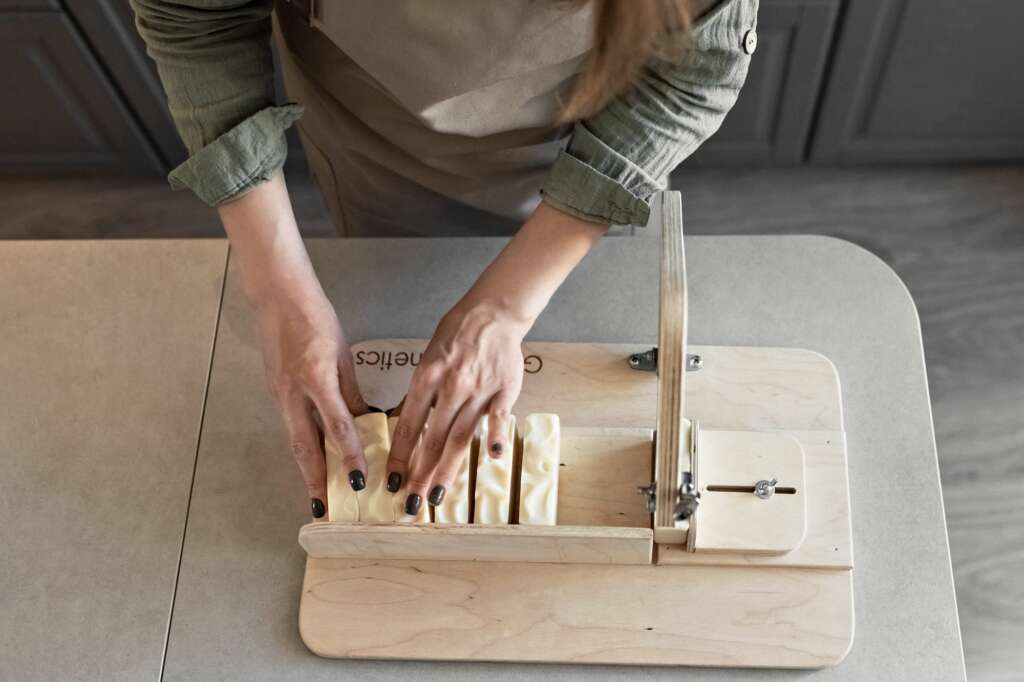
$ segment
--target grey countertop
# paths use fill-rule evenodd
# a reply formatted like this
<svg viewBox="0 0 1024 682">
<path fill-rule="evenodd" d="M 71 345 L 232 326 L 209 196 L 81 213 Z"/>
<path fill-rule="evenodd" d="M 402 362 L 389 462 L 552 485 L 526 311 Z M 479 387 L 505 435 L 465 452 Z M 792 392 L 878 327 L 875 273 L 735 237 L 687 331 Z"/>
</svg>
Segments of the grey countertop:
<svg viewBox="0 0 1024 682">
<path fill-rule="evenodd" d="M 224 241 L 96 242 L 3 242 L 0 246 L 0 579 L 0 680 L 156 680 L 160 674 L 199 432 L 205 388 L 228 250 Z"/>
<path fill-rule="evenodd" d="M 848 440 L 854 536 L 856 635 L 850 656 L 837 668 L 811 672 L 691 670 L 687 678 L 965 679 L 918 319 L 911 297 L 894 273 L 873 255 L 846 242 L 817 237 L 696 237 L 686 239 L 692 343 L 805 347 L 825 354 L 836 364 L 842 382 Z M 163 673 L 168 680 L 394 678 L 453 679 L 544 677 L 602 679 L 627 675 L 676 679 L 679 669 L 353 661 L 324 660 L 309 654 L 298 636 L 297 615 L 304 556 L 296 541 L 298 527 L 308 520 L 308 505 L 276 411 L 265 389 L 257 339 L 233 272 L 228 270 L 191 495 L 187 491 L 188 448 L 173 442 L 186 461 L 165 469 L 173 484 L 151 492 L 152 471 L 129 467 L 114 481 L 98 481 L 81 470 L 51 468 L 72 486 L 93 485 L 97 491 L 142 490 L 126 514 L 138 520 L 152 504 L 177 521 L 177 538 L 167 528 L 161 547 L 142 562 L 150 569 L 133 576 L 142 593 L 127 605 L 137 608 L 146 598 L 165 609 L 162 625 L 166 627 L 185 505 L 189 509 Z M 106 595 L 89 587 L 131 570 L 117 537 L 108 533 L 88 547 L 63 546 L 60 559 L 77 563 L 81 576 L 44 600 L 36 594 L 48 580 L 60 583 L 63 570 L 48 560 L 46 544 L 66 532 L 59 516 L 31 514 L 32 492 L 0 504 L 0 528 L 42 536 L 44 545 L 13 539 L 15 551 L 4 553 L 0 600 L 14 603 L 16 617 L 0 624 L 4 664 L 17 678 L 66 677 L 64 662 L 75 660 L 106 677 L 145 678 L 163 652 L 156 613 L 145 612 L 153 636 L 135 641 L 123 634 L 139 626 L 102 609 Z M 439 317 L 505 243 L 497 239 L 452 240 L 330 240 L 310 242 L 311 257 L 352 341 L 378 337 L 429 337 Z M 648 235 L 604 239 L 559 292 L 530 335 L 533 340 L 652 342 L 656 337 L 658 240 Z M 49 432 L 35 440 L 23 435 L 6 478 L 18 488 L 33 486 L 39 474 L 26 462 L 67 442 Z M 73 637 L 69 626 L 53 631 L 33 613 L 58 608 L 70 599 L 77 608 L 97 607 L 92 635 Z M 91 414 L 118 438 L 129 440 L 140 433 L 115 417 Z M 171 421 L 159 427 L 194 439 L 197 414 L 188 413 L 190 431 Z M 64 364 L 36 364 L 45 382 L 57 381 Z M 209 336 L 195 335 L 196 351 L 201 366 L 209 359 Z M 103 507 L 88 518 L 102 524 L 117 511 Z M 0 301 L 0 315 L 17 309 L 6 295 Z M 135 262 L 153 258 L 141 244 Z M 35 388 L 26 377 L 19 386 L 31 396 Z M 10 411 L 3 405 L 0 427 L 6 429 Z M 45 656 L 55 644 L 61 649 L 56 660 Z M 37 311 L 39 325 L 54 324 Z"/>
</svg>

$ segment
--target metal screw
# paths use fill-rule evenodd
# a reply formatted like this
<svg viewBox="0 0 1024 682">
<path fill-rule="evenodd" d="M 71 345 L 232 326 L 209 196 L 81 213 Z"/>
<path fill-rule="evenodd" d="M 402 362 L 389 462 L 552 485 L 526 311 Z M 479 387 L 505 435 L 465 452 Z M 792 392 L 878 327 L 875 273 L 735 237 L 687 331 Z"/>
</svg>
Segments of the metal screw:
<svg viewBox="0 0 1024 682">
<path fill-rule="evenodd" d="M 775 487 L 777 483 L 777 479 L 774 478 L 769 481 L 763 479 L 758 481 L 755 485 L 753 494 L 760 499 L 766 500 L 772 497 L 775 492 Z"/>
<path fill-rule="evenodd" d="M 696 371 L 702 369 L 703 365 L 703 361 L 702 357 L 698 354 L 688 354 L 687 357 L 687 367 L 686 367 L 688 371 Z"/>
</svg>

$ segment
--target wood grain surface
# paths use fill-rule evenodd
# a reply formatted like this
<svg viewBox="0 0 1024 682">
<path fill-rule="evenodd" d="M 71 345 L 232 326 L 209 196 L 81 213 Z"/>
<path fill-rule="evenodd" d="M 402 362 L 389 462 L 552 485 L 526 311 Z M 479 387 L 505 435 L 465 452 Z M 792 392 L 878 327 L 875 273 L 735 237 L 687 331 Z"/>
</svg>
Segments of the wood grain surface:
<svg viewBox="0 0 1024 682">
<path fill-rule="evenodd" d="M 471 562 L 365 561 L 309 559 L 303 585 L 299 626 L 304 642 L 317 654 L 330 657 L 641 664 L 721 666 L 821 667 L 838 664 L 849 650 L 854 628 L 850 572 L 785 569 L 756 570 L 746 567 L 605 566 L 562 564 L 515 564 L 514 590 L 506 573 L 492 564 Z M 350 615 L 356 608 L 363 616 L 355 619 Z"/>
<path fill-rule="evenodd" d="M 509 573 L 508 562 L 575 563 L 594 564 L 651 564 L 652 532 L 647 528 L 567 526 L 473 525 L 390 525 L 312 522 L 300 528 L 299 542 L 311 558 L 336 558 L 380 560 L 409 559 L 491 562 L 494 570 Z"/>
</svg>

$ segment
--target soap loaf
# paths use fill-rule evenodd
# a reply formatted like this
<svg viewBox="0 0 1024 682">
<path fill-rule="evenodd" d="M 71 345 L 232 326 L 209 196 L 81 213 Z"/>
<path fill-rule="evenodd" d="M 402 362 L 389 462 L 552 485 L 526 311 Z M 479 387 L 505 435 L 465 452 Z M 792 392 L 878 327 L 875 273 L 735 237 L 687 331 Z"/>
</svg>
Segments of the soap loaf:
<svg viewBox="0 0 1024 682">
<path fill-rule="evenodd" d="M 424 524 L 431 522 L 430 516 L 429 505 L 423 503 L 418 514 L 414 517 L 405 514 L 404 506 L 407 495 L 407 488 L 402 488 L 396 494 L 387 493 L 390 497 L 395 521 L 406 523 Z M 388 419 L 388 428 L 389 438 L 393 439 L 394 430 L 398 422 L 398 417 L 392 417 Z M 410 461 L 414 461 L 422 445 L 423 440 L 422 435 L 416 446 L 413 456 Z M 386 480 L 386 471 L 383 476 Z"/>
<path fill-rule="evenodd" d="M 526 525 L 556 525 L 559 465 L 560 461 L 560 427 L 558 415 L 553 414 L 530 414 L 521 423 L 522 450 L 518 523 Z"/>
<path fill-rule="evenodd" d="M 355 422 L 358 435 L 363 446 L 366 463 L 366 488 L 356 493 L 359 509 L 359 521 L 366 523 L 392 523 L 396 520 L 392 495 L 386 488 L 386 469 L 391 440 L 387 417 L 383 412 L 365 414 L 356 418 Z"/>
<path fill-rule="evenodd" d="M 501 458 L 495 459 L 486 452 L 489 433 L 489 418 L 485 417 L 478 428 L 480 448 L 476 472 L 475 495 L 475 506 L 473 520 L 474 524 L 505 524 L 509 523 L 513 461 L 513 454 L 510 448 Z M 507 441 L 510 445 L 514 442 L 515 426 L 515 417 L 509 415 Z"/>
</svg>

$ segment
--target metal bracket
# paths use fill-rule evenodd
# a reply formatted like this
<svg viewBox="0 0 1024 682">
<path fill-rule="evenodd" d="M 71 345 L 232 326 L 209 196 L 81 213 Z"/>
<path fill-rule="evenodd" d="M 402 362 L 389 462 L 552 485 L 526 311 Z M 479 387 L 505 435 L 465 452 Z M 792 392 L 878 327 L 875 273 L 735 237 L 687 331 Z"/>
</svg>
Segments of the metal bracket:
<svg viewBox="0 0 1024 682">
<path fill-rule="evenodd" d="M 656 483 L 654 482 L 646 486 L 638 486 L 637 490 L 638 494 L 645 495 L 646 497 L 646 503 L 647 511 L 653 514 L 656 510 Z"/>
<path fill-rule="evenodd" d="M 641 371 L 657 371 L 658 365 L 658 347 L 653 347 L 646 351 L 630 355 L 628 359 L 629 366 L 633 369 Z M 697 354 L 687 354 L 686 359 L 686 371 L 697 371 L 703 368 L 703 360 L 701 356 Z"/>
<path fill-rule="evenodd" d="M 685 471 L 681 473 L 682 482 L 679 489 L 679 495 L 673 511 L 673 516 L 676 521 L 681 521 L 690 518 L 697 509 L 700 502 L 700 492 L 697 491 L 692 472 Z"/>
</svg>

